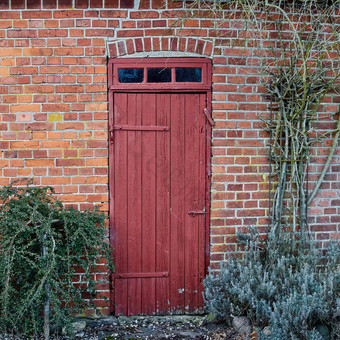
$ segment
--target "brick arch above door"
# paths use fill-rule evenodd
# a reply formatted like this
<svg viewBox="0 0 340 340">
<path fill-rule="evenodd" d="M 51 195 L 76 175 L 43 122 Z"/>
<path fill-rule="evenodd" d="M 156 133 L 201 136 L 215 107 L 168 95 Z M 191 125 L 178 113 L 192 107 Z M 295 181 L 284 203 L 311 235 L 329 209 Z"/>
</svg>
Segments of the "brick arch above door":
<svg viewBox="0 0 340 340">
<path fill-rule="evenodd" d="M 176 52 L 181 54 L 181 56 L 192 56 L 213 58 L 213 42 L 208 40 L 201 39 L 190 37 L 167 37 L 163 36 L 159 37 L 151 36 L 153 37 L 131 38 L 108 42 L 108 49 L 109 57 L 112 58 L 126 56 L 137 56 L 142 53 L 144 57 L 149 55 L 151 57 L 155 54 L 162 52 Z"/>
</svg>

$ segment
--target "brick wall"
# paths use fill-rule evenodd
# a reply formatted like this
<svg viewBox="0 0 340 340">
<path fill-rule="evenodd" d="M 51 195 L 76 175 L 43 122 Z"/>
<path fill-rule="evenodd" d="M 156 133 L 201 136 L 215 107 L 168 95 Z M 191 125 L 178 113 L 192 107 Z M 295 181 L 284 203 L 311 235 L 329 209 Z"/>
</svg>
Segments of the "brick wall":
<svg viewBox="0 0 340 340">
<path fill-rule="evenodd" d="M 239 19 L 230 19 L 217 31 L 209 11 L 200 11 L 201 18 L 186 20 L 182 24 L 176 20 L 186 15 L 182 2 L 164 2 L 160 0 L 143 0 L 139 1 L 117 0 L 0 0 L 0 185 L 5 185 L 18 178 L 33 177 L 37 185 L 53 185 L 63 202 L 84 210 L 98 204 L 102 211 L 108 212 L 108 139 L 107 58 L 142 52 L 173 51 L 188 55 L 206 56 L 213 59 L 213 114 L 216 124 L 213 130 L 212 159 L 211 263 L 215 268 L 219 261 L 225 259 L 226 251 L 235 249 L 235 231 L 249 224 L 266 227 L 268 212 L 268 135 L 263 132 L 259 115 L 268 113 L 269 104 L 263 95 L 266 89 L 260 84 L 259 69 L 261 55 L 253 55 L 249 49 Z M 340 179 L 339 152 L 337 152 L 321 190 L 311 210 L 310 225 L 320 241 L 339 238 L 340 224 Z M 317 150 L 324 157 L 311 165 L 311 175 L 321 169 L 330 145 L 326 143 Z M 326 113 L 339 111 L 339 97 L 327 98 L 323 109 Z M 108 301 L 97 302 L 108 313 Z M 102 292 L 108 296 L 108 285 L 103 285 Z M 326 120 L 328 127 L 334 127 L 334 123 Z"/>
</svg>

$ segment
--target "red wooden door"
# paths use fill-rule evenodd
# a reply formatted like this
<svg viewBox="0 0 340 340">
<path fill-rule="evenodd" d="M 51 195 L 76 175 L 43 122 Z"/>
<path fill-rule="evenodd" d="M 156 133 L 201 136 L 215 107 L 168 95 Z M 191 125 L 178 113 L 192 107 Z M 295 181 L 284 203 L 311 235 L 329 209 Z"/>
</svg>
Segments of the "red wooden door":
<svg viewBox="0 0 340 340">
<path fill-rule="evenodd" d="M 204 110 L 207 105 L 207 92 L 184 93 L 178 92 L 118 92 L 113 94 L 112 143 L 112 207 L 111 216 L 113 220 L 111 236 L 114 246 L 114 256 L 116 271 L 114 275 L 113 306 L 115 315 L 164 314 L 171 312 L 196 312 L 203 309 L 202 282 L 205 274 L 207 242 L 206 223 L 208 209 L 207 184 L 207 133 L 208 127 Z"/>
</svg>

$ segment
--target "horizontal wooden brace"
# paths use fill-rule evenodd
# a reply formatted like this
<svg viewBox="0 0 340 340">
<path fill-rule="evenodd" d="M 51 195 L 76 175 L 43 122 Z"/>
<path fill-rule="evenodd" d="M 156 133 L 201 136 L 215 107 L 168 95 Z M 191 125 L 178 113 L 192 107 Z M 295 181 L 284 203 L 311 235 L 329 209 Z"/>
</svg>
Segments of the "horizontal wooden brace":
<svg viewBox="0 0 340 340">
<path fill-rule="evenodd" d="M 113 130 L 117 130 L 136 131 L 169 131 L 171 127 L 167 126 L 140 126 L 122 125 L 117 125 L 113 127 Z"/>
<path fill-rule="evenodd" d="M 166 272 L 141 272 L 139 273 L 126 273 L 116 274 L 116 278 L 151 278 L 164 277 L 168 277 L 170 273 Z"/>
</svg>

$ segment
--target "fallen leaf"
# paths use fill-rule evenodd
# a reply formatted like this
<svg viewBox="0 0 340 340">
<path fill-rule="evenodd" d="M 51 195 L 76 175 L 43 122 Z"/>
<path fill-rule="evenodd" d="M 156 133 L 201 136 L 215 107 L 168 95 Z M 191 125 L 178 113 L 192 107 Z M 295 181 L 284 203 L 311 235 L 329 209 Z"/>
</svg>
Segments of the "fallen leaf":
<svg viewBox="0 0 340 340">
<path fill-rule="evenodd" d="M 250 337 L 251 335 L 251 340 L 257 340 L 257 333 L 255 330 L 251 333 Z"/>
</svg>

